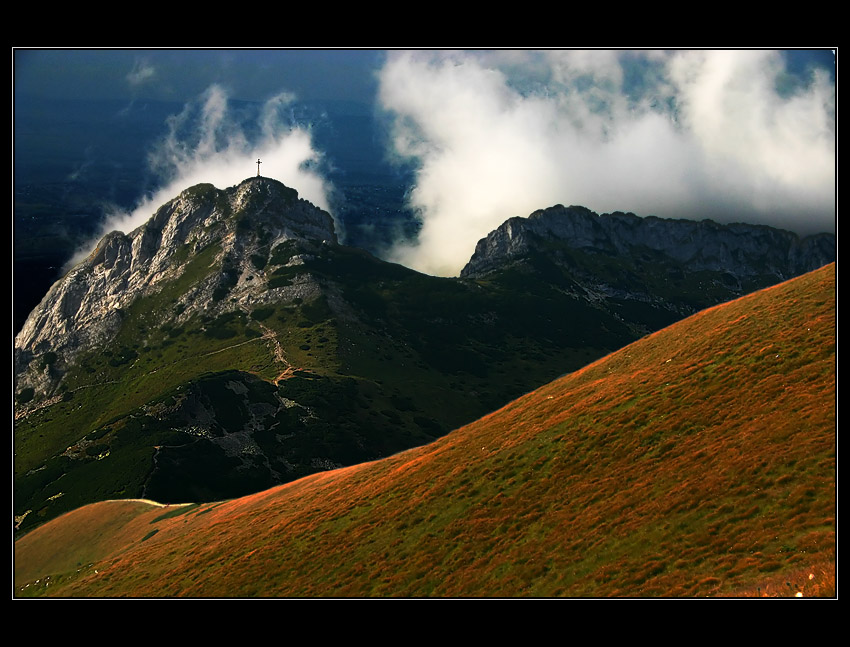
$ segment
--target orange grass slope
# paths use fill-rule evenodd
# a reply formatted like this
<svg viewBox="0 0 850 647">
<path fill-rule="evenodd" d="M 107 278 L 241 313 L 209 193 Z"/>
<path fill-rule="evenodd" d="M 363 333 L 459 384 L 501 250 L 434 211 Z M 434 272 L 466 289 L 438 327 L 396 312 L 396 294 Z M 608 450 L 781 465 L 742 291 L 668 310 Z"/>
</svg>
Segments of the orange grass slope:
<svg viewBox="0 0 850 647">
<path fill-rule="evenodd" d="M 429 445 L 375 462 L 319 474 L 242 499 L 184 509 L 129 532 L 113 530 L 116 545 L 85 570 L 52 573 L 51 587 L 27 589 L 34 594 L 73 596 L 612 596 L 835 595 L 836 431 L 836 270 L 834 264 L 797 279 L 702 312 L 531 393 Z M 15 558 L 36 554 L 48 535 L 59 535 L 76 511 L 19 539 Z M 18 580 L 16 593 L 28 583 Z"/>
</svg>

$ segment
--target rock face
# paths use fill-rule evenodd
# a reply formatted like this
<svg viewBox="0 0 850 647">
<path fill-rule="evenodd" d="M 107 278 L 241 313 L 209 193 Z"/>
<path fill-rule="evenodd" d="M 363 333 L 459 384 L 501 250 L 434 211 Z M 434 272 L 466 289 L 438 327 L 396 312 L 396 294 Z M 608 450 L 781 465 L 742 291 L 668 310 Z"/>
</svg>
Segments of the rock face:
<svg viewBox="0 0 850 647">
<path fill-rule="evenodd" d="M 614 256 L 625 256 L 648 251 L 665 257 L 685 271 L 709 271 L 730 274 L 739 282 L 752 277 L 774 276 L 778 282 L 821 267 L 835 259 L 835 235 L 821 234 L 801 239 L 794 233 L 765 226 L 738 224 L 721 225 L 712 221 L 673 220 L 650 217 L 642 218 L 630 213 L 597 214 L 581 206 L 556 206 L 532 213 L 528 218 L 512 217 L 479 242 L 471 259 L 461 273 L 461 277 L 474 278 L 484 276 L 531 252 L 551 248 L 553 243 L 567 249 Z"/>
<path fill-rule="evenodd" d="M 126 235 L 116 231 L 105 236 L 92 253 L 52 287 L 15 338 L 15 371 L 19 389 L 30 387 L 48 395 L 58 386 L 63 371 L 79 352 L 106 344 L 120 328 L 123 311 L 141 296 L 151 295 L 183 276 L 194 260 L 207 252 L 196 280 L 187 283 L 187 291 L 173 316 L 179 321 L 201 311 L 209 313 L 230 310 L 259 297 L 266 289 L 251 262 L 262 264 L 275 246 L 290 239 L 337 242 L 332 216 L 299 197 L 296 191 L 270 178 L 254 177 L 223 191 L 205 183 L 190 188 L 158 209 L 147 223 Z M 31 361 L 37 356 L 42 358 L 37 364 Z"/>
</svg>

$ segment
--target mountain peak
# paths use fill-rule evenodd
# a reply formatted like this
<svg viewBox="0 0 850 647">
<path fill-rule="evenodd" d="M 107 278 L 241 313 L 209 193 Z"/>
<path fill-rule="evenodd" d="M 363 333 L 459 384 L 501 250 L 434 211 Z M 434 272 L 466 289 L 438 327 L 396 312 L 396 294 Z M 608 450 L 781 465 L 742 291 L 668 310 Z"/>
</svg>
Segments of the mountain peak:
<svg viewBox="0 0 850 647">
<path fill-rule="evenodd" d="M 260 176 L 247 178 L 237 185 L 221 190 L 208 183 L 199 184 L 186 189 L 176 198 L 159 209 L 149 222 L 156 228 L 163 227 L 174 209 L 169 207 L 179 201 L 178 206 L 189 206 L 203 213 L 205 209 L 213 208 L 215 215 L 234 220 L 242 232 L 247 229 L 244 219 L 249 217 L 253 223 L 281 229 L 280 233 L 287 238 L 300 238 L 310 240 L 337 242 L 333 219 L 330 215 L 309 202 L 300 198 L 297 191 L 277 180 Z"/>
<path fill-rule="evenodd" d="M 559 204 L 549 208 L 535 211 L 526 218 L 511 218 L 478 242 L 473 256 L 461 272 L 462 277 L 481 277 L 535 251 L 557 247 L 564 253 L 579 251 L 583 253 L 625 256 L 635 251 L 652 254 L 689 271 L 723 271 L 740 279 L 757 275 L 773 275 L 778 280 L 784 280 L 822 266 L 835 259 L 835 237 L 831 234 L 820 234 L 802 239 L 794 233 L 762 225 L 722 224 L 709 220 L 668 219 L 618 212 L 600 215 L 582 206 L 565 207 Z"/>
<path fill-rule="evenodd" d="M 178 312 L 162 312 L 163 319 L 197 311 L 214 312 L 232 309 L 268 287 L 262 279 L 261 267 L 277 245 L 292 240 L 311 245 L 337 242 L 333 219 L 327 212 L 298 197 L 297 191 L 272 178 L 252 177 L 223 191 L 210 184 L 193 185 L 157 209 L 148 221 L 128 234 L 116 231 L 106 234 L 90 255 L 55 284 L 29 317 L 15 341 L 16 371 L 20 383 L 48 393 L 58 386 L 63 368 L 81 351 L 92 349 L 112 339 L 121 326 L 123 311 L 142 297 L 161 293 L 180 281 Z M 44 369 L 32 370 L 31 359 L 46 352 L 60 359 Z"/>
<path fill-rule="evenodd" d="M 289 187 L 275 179 L 258 176 L 254 176 L 246 179 L 237 185 L 227 190 L 232 192 L 237 202 L 254 199 L 259 196 L 276 201 L 284 205 L 290 205 L 295 203 L 299 200 L 297 190 Z"/>
</svg>

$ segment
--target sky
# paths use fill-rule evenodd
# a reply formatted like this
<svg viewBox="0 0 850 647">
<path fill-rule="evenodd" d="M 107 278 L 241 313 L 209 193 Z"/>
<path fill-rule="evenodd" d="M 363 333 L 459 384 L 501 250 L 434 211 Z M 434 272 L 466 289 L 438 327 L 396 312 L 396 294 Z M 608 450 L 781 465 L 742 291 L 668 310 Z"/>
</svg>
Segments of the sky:
<svg viewBox="0 0 850 647">
<path fill-rule="evenodd" d="M 417 241 L 399 241 L 385 257 L 429 274 L 455 276 L 470 257 L 477 241 L 509 218 L 557 204 L 586 206 L 596 212 L 629 211 L 638 215 L 768 224 L 805 234 L 836 230 L 836 59 L 833 51 L 725 50 L 477 50 L 471 51 L 273 50 L 199 51 L 177 50 L 17 50 L 14 61 L 16 93 L 46 98 L 111 99 L 133 104 L 145 100 L 173 101 L 184 106 L 165 123 L 147 161 L 162 179 L 158 192 L 141 197 L 134 213 L 116 213 L 106 227 L 129 231 L 149 217 L 154 208 L 190 185 L 208 181 L 222 188 L 241 182 L 251 159 L 263 158 L 262 174 L 279 179 L 319 206 L 329 209 L 331 185 L 321 170 L 322 154 L 312 139 L 309 125 L 291 120 L 292 106 L 304 101 L 349 102 L 367 107 L 384 133 L 387 157 L 416 168 L 408 200 L 423 224 Z M 237 116 L 238 101 L 258 104 L 250 132 Z"/>
</svg>

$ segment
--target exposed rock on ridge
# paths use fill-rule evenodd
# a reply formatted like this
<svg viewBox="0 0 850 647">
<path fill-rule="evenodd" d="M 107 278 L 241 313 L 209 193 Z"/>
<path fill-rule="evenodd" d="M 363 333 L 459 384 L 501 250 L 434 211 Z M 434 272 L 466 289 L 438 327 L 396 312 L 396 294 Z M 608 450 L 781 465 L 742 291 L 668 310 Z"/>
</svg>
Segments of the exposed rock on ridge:
<svg viewBox="0 0 850 647">
<path fill-rule="evenodd" d="M 652 216 L 642 218 L 630 213 L 597 214 L 584 207 L 557 205 L 548 209 L 535 211 L 527 218 L 515 217 L 508 220 L 478 243 L 471 259 L 461 272 L 462 277 L 481 277 L 532 251 L 541 249 L 546 242 L 556 241 L 571 249 L 625 256 L 640 248 L 661 253 L 690 271 L 717 271 L 732 274 L 739 280 L 747 277 L 773 275 L 778 280 L 784 280 L 818 268 L 835 259 L 835 235 L 821 234 L 800 239 L 795 233 L 759 225 L 737 224 L 722 225 L 709 220 L 700 221 L 663 219 Z"/>
<path fill-rule="evenodd" d="M 290 239 L 337 242 L 332 216 L 299 197 L 296 191 L 270 178 L 255 177 L 222 191 L 207 183 L 191 187 L 158 209 L 148 222 L 128 234 L 115 231 L 105 236 L 90 255 L 53 286 L 29 317 L 15 340 L 15 369 L 19 388 L 29 386 L 48 394 L 58 382 L 58 373 L 80 352 L 108 342 L 121 327 L 122 311 L 140 297 L 153 294 L 182 275 L 191 261 L 207 249 L 206 270 L 186 294 L 181 315 L 185 318 L 198 311 L 212 312 L 236 307 L 215 297 L 223 290 L 239 304 L 255 298 L 266 289 L 249 260 L 252 254 L 266 259 L 274 245 Z M 35 356 L 50 357 L 36 368 L 30 365 Z"/>
</svg>

